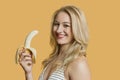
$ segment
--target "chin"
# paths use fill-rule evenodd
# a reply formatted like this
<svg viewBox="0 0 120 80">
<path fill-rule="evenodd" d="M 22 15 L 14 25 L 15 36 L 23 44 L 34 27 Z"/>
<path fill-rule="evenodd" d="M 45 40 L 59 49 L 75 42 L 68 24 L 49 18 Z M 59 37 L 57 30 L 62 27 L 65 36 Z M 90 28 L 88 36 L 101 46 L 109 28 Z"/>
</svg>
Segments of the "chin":
<svg viewBox="0 0 120 80">
<path fill-rule="evenodd" d="M 67 43 L 64 42 L 58 42 L 59 45 L 63 45 Z"/>
<path fill-rule="evenodd" d="M 59 41 L 57 43 L 60 45 L 64 45 L 69 43 L 67 42 Z"/>
<path fill-rule="evenodd" d="M 66 43 L 57 43 L 60 45 L 64 45 Z"/>
</svg>

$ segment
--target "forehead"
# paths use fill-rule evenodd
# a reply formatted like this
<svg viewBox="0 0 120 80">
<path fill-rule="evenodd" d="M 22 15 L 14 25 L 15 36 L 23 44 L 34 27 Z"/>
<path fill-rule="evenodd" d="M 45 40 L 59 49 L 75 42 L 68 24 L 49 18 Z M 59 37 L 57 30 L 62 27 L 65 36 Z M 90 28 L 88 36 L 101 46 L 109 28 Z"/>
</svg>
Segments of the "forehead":
<svg viewBox="0 0 120 80">
<path fill-rule="evenodd" d="M 68 13 L 62 11 L 58 13 L 55 19 L 55 21 L 60 22 L 70 22 L 71 20 L 70 19 L 70 15 L 69 17 Z"/>
</svg>

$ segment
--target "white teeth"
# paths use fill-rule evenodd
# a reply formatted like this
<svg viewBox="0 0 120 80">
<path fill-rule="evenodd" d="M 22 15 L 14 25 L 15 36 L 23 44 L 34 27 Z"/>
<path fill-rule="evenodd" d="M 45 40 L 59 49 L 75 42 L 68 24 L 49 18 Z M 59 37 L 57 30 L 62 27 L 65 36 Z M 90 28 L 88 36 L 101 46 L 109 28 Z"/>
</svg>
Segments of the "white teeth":
<svg viewBox="0 0 120 80">
<path fill-rule="evenodd" d="M 64 33 L 59 33 L 61 34 L 57 33 L 59 34 L 57 35 L 64 35 Z"/>
<path fill-rule="evenodd" d="M 26 38 L 25 41 L 24 46 L 25 48 L 30 50 L 31 51 L 33 55 L 32 56 L 33 63 L 35 63 L 36 55 L 36 50 L 34 48 L 30 47 L 31 41 L 33 37 L 37 34 L 39 33 L 37 32 L 39 31 L 35 30 L 31 32 L 30 32 Z M 18 63 L 19 57 L 19 53 L 17 49 L 16 56 L 16 63 Z"/>
</svg>

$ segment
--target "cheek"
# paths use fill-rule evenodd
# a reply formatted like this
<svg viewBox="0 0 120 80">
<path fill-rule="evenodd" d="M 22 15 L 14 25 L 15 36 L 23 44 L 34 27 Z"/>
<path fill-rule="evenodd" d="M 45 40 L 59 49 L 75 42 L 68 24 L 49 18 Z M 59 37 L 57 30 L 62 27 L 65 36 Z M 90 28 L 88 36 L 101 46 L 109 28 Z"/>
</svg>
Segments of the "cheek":
<svg viewBox="0 0 120 80">
<path fill-rule="evenodd" d="M 52 28 L 53 33 L 55 33 L 57 29 L 58 28 L 53 26 L 53 30 Z"/>
</svg>

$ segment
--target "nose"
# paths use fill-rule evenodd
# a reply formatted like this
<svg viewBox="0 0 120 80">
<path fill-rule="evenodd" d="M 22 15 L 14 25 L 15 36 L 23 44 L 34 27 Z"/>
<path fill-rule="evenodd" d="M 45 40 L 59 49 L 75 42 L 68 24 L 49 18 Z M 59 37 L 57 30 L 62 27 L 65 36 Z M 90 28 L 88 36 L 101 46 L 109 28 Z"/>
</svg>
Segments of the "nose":
<svg viewBox="0 0 120 80">
<path fill-rule="evenodd" d="M 56 32 L 59 33 L 63 32 L 64 30 L 62 25 L 59 25 Z"/>
</svg>

